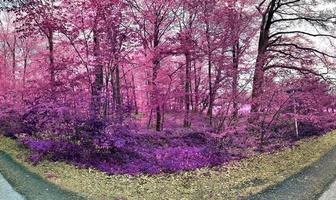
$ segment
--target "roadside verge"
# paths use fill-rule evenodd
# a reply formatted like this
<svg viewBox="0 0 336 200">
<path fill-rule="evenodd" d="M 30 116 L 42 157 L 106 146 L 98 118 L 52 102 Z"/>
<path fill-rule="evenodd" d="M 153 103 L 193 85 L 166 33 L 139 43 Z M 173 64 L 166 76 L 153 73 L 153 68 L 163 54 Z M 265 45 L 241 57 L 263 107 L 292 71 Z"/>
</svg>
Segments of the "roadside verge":
<svg viewBox="0 0 336 200">
<path fill-rule="evenodd" d="M 51 183 L 46 181 L 42 178 L 26 169 L 25 167 L 13 160 L 6 152 L 0 151 L 0 172 L 10 184 L 14 187 L 16 191 L 24 196 L 28 200 L 47 200 L 45 199 L 52 200 L 80 200 L 84 199 L 84 198 L 74 193 L 61 188 Z"/>
<path fill-rule="evenodd" d="M 318 199 L 321 195 L 330 185 L 336 178 L 336 147 L 335 147 L 324 155 L 319 160 L 308 166 L 298 173 L 294 175 L 289 177 L 282 182 L 270 187 L 263 191 L 247 199 L 250 200 L 309 200 Z"/>
<path fill-rule="evenodd" d="M 187 199 L 237 200 L 249 197 L 253 198 L 255 194 L 281 182 L 285 181 L 294 175 L 299 173 L 303 170 L 307 170 L 313 164 L 319 160 L 336 147 L 336 131 L 334 131 L 319 137 L 312 137 L 303 139 L 297 142 L 295 146 L 285 148 L 276 152 L 259 154 L 243 160 L 233 162 L 227 165 L 219 166 L 214 168 L 208 167 L 202 168 L 195 170 L 169 174 L 163 173 L 156 175 L 140 175 L 136 176 L 122 175 L 114 175 L 110 176 L 103 172 L 93 169 L 84 169 L 62 162 L 43 161 L 35 165 L 26 162 L 29 155 L 29 150 L 18 144 L 14 140 L 0 136 L 0 151 L 5 152 L 11 159 L 42 179 L 74 193 L 79 194 L 90 200 L 106 200 L 119 199 L 136 200 L 140 199 L 153 200 L 161 199 L 164 200 Z M 33 188 L 35 183 L 28 182 L 27 185 Z M 313 191 L 321 191 L 324 189 L 321 185 L 320 188 Z M 8 175 L 16 176 L 15 172 Z M 24 181 L 19 180 L 18 183 L 24 183 Z M 12 168 L 9 164 L 6 168 Z M 44 197 L 43 200 L 51 198 Z"/>
</svg>

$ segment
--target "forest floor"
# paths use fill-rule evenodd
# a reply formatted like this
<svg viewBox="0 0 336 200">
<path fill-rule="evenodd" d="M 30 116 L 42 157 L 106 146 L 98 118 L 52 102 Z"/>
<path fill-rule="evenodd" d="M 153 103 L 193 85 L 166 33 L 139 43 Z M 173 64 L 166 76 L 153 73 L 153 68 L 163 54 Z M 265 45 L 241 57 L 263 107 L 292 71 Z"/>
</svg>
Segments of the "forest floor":
<svg viewBox="0 0 336 200">
<path fill-rule="evenodd" d="M 195 170 L 176 173 L 163 173 L 156 175 L 139 175 L 135 176 L 125 175 L 111 175 L 92 169 L 80 169 L 74 166 L 61 162 L 56 162 L 44 161 L 36 165 L 32 165 L 26 162 L 29 151 L 11 139 L 0 136 L 0 150 L 7 152 L 2 155 L 2 161 L 7 164 L 1 163 L 0 171 L 5 177 L 15 188 L 19 192 L 24 195 L 31 193 L 32 189 L 40 180 L 44 185 L 46 180 L 50 185 L 40 187 L 46 190 L 49 186 L 54 189 L 47 189 L 61 194 L 73 195 L 79 198 L 82 196 L 88 199 L 138 199 L 220 199 L 242 199 L 257 193 L 266 189 L 266 193 L 271 190 L 269 188 L 281 182 L 285 183 L 290 181 L 289 177 L 296 176 L 301 177 L 299 172 L 303 170 L 310 172 L 313 168 L 307 167 L 319 160 L 322 156 L 322 161 L 332 152 L 336 145 L 336 131 L 320 137 L 314 137 L 301 140 L 294 146 L 272 153 L 266 153 L 257 155 L 238 161 L 234 161 L 229 164 L 212 168 L 206 167 Z M 16 178 L 24 175 L 16 176 L 22 172 L 32 174 L 24 179 Z M 333 174 L 328 174 L 328 181 L 335 177 Z M 316 192 L 320 194 L 325 187 L 319 186 L 320 190 Z M 323 172 L 328 168 L 319 168 Z M 15 172 L 11 174 L 5 171 L 13 171 Z M 15 181 L 21 183 L 15 185 Z M 62 190 L 61 188 L 67 189 L 68 191 Z M 41 191 L 34 194 L 39 195 Z M 331 170 L 334 174 L 336 170 Z"/>
</svg>

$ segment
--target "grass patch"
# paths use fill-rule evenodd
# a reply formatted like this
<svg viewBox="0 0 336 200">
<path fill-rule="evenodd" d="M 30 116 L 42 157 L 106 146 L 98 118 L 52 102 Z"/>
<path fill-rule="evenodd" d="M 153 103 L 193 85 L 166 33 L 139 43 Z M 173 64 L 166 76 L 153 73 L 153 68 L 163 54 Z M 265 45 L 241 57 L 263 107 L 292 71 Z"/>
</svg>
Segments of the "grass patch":
<svg viewBox="0 0 336 200">
<path fill-rule="evenodd" d="M 147 200 L 166 199 L 235 199 L 256 193 L 281 181 L 294 174 L 316 161 L 323 155 L 332 149 L 336 144 L 336 130 L 324 136 L 306 139 L 299 141 L 297 146 L 285 149 L 281 151 L 270 154 L 261 154 L 241 161 L 233 162 L 229 165 L 216 168 L 204 168 L 193 171 L 170 174 L 163 174 L 152 176 L 142 175 L 138 176 L 118 175 L 111 176 L 93 169 L 79 169 L 73 166 L 60 162 L 53 162 L 45 161 L 35 166 L 33 166 L 25 161 L 28 155 L 29 151 L 8 138 L 0 137 L 0 150 L 4 151 L 11 155 L 17 161 L 31 171 L 60 186 L 74 192 L 82 195 L 89 199 L 109 200 L 117 198 L 132 199 L 145 199 Z"/>
</svg>

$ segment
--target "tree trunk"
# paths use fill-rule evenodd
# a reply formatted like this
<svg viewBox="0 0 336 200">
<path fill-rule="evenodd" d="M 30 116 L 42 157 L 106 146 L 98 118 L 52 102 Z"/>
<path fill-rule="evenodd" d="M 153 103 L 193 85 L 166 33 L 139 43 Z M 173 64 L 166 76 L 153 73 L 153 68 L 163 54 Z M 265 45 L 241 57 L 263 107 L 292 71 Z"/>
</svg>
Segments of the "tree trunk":
<svg viewBox="0 0 336 200">
<path fill-rule="evenodd" d="M 156 131 L 160 131 L 162 130 L 161 117 L 161 109 L 159 99 L 159 93 L 158 88 L 155 82 L 157 78 L 158 69 L 159 65 L 159 61 L 155 60 L 153 62 L 154 66 L 153 67 L 153 72 L 152 83 L 154 87 L 153 95 L 153 99 L 156 106 L 155 110 L 156 112 L 156 123 L 155 127 Z"/>
<path fill-rule="evenodd" d="M 155 55 L 155 57 L 153 61 L 153 73 L 152 82 L 154 90 L 154 95 L 153 93 L 154 98 L 154 102 L 156 105 L 156 109 L 155 107 L 156 113 L 156 131 L 161 131 L 162 129 L 162 121 L 161 108 L 159 100 L 159 89 L 156 83 L 157 75 L 158 77 L 158 72 L 160 65 L 160 59 L 158 55 Z M 154 49 L 158 47 L 160 43 L 160 42 L 159 30 L 160 26 L 157 18 L 154 26 L 153 43 L 153 47 Z"/>
<path fill-rule="evenodd" d="M 14 36 L 14 39 L 12 53 L 12 72 L 13 80 L 15 80 L 16 64 L 16 36 Z"/>
<path fill-rule="evenodd" d="M 267 58 L 267 50 L 269 43 L 269 36 L 276 5 L 276 1 L 272 0 L 269 4 L 266 11 L 264 13 L 262 17 L 262 20 L 260 28 L 258 48 L 258 53 L 256 62 L 254 75 L 253 79 L 252 102 L 251 108 L 251 112 L 258 112 L 260 108 L 261 105 L 260 98 L 263 93 L 264 73 L 264 68 Z"/>
<path fill-rule="evenodd" d="M 125 79 L 123 79 L 125 86 L 126 94 L 126 98 L 123 99 L 126 99 L 127 105 L 131 105 L 132 104 L 131 99 L 131 94 L 130 87 L 131 89 L 131 84 L 129 84 L 126 77 L 126 73 L 124 68 L 122 68 L 122 73 L 123 73 L 122 77 Z M 121 100 L 123 100 L 122 98 Z"/>
<path fill-rule="evenodd" d="M 21 99 L 24 100 L 24 93 L 26 86 L 26 76 L 27 72 L 28 56 L 28 52 L 25 52 L 24 62 L 23 71 L 22 84 L 23 90 L 22 92 Z"/>
<path fill-rule="evenodd" d="M 190 110 L 191 98 L 190 93 L 191 81 L 191 77 L 190 73 L 191 65 L 190 53 L 188 52 L 186 53 L 185 54 L 186 61 L 185 76 L 185 98 L 184 103 L 185 101 L 185 113 L 183 126 L 185 127 L 189 127 L 191 126 L 190 115 Z"/>
<path fill-rule="evenodd" d="M 136 94 L 135 79 L 133 73 L 132 76 L 132 83 L 133 97 L 134 106 L 135 110 L 135 114 L 138 115 L 139 113 L 139 112 L 137 101 Z"/>
<path fill-rule="evenodd" d="M 257 63 L 255 67 L 255 70 L 253 79 L 253 83 L 252 98 L 251 112 L 258 112 L 260 108 L 261 104 L 261 100 L 260 98 L 263 93 L 264 74 L 264 68 L 263 70 L 264 64 L 265 63 L 261 60 L 262 58 L 258 56 Z"/>
<path fill-rule="evenodd" d="M 157 106 L 156 109 L 156 131 L 160 131 L 162 130 L 162 126 L 161 122 L 162 118 L 161 114 L 161 110 L 160 106 Z"/>
<path fill-rule="evenodd" d="M 199 100 L 199 89 L 200 81 L 200 77 L 197 72 L 197 70 L 196 61 L 194 61 L 194 89 L 194 105 L 193 109 L 194 107 L 194 112 L 198 112 Z"/>
<path fill-rule="evenodd" d="M 209 122 L 211 127 L 213 123 L 213 106 L 214 100 L 212 82 L 212 54 L 210 45 L 210 28 L 208 22 L 206 25 L 206 32 L 207 42 L 208 50 L 207 48 L 208 60 L 208 87 L 209 92 L 208 103 L 208 110 L 207 114 L 209 118 Z"/>
<path fill-rule="evenodd" d="M 99 37 L 97 31 L 95 30 L 93 34 L 95 35 L 93 37 L 94 41 L 94 47 L 95 67 L 95 81 L 93 85 L 92 92 L 92 113 L 92 117 L 94 121 L 99 121 L 101 117 L 100 115 L 101 109 L 101 95 L 104 84 L 104 82 L 103 65 L 99 62 L 100 48 L 99 41 Z"/>
<path fill-rule="evenodd" d="M 232 81 L 232 96 L 233 110 L 232 117 L 235 122 L 238 118 L 238 90 L 239 90 L 238 86 L 239 70 L 238 72 L 239 64 L 239 43 L 237 40 L 237 42 L 233 47 L 233 62 Z"/>
<path fill-rule="evenodd" d="M 123 119 L 122 118 L 122 99 L 121 95 L 120 80 L 120 69 L 119 65 L 116 65 L 115 72 L 115 91 L 116 109 L 116 113 L 117 121 L 120 125 L 121 124 Z"/>
<path fill-rule="evenodd" d="M 48 35 L 48 40 L 49 58 L 49 62 L 50 80 L 50 84 L 53 92 L 55 91 L 56 83 L 56 75 L 54 59 L 54 46 L 53 35 L 53 31 L 50 27 Z"/>
<path fill-rule="evenodd" d="M 106 73 L 105 78 L 105 98 L 103 111 L 104 115 L 104 119 L 108 119 L 109 114 L 110 100 L 110 89 L 109 82 L 111 70 L 109 69 L 110 70 Z"/>
</svg>

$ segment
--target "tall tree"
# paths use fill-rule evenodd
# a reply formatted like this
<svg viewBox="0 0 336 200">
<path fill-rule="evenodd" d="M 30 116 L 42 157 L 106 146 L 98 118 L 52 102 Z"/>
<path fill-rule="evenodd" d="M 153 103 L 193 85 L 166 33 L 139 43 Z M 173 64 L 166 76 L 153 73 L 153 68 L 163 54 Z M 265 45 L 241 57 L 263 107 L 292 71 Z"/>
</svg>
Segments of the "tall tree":
<svg viewBox="0 0 336 200">
<path fill-rule="evenodd" d="M 319 10 L 316 8 L 319 3 L 315 1 L 307 0 L 263 0 L 257 7 L 261 16 L 261 21 L 259 33 L 259 38 L 257 56 L 253 79 L 252 102 L 252 112 L 256 112 L 260 111 L 260 99 L 263 93 L 264 78 L 266 70 L 275 69 L 288 69 L 297 71 L 301 73 L 309 73 L 321 76 L 321 70 L 312 68 L 312 64 L 308 65 L 304 65 L 303 63 L 319 63 L 323 65 L 327 68 L 326 58 L 336 58 L 336 56 L 332 55 L 327 52 L 313 46 L 309 39 L 314 38 L 324 38 L 335 39 L 334 35 L 330 32 L 325 34 L 319 32 L 323 29 L 327 31 L 333 30 L 332 28 L 335 17 L 324 10 Z M 301 24 L 301 26 L 312 27 L 305 30 L 299 30 L 295 27 Z M 291 60 L 293 62 L 282 62 L 284 57 Z"/>
<path fill-rule="evenodd" d="M 167 45 L 167 41 L 168 33 L 171 29 L 175 21 L 174 10 L 175 10 L 174 5 L 175 7 L 174 1 L 170 0 L 167 1 L 159 0 L 141 1 L 127 0 L 131 10 L 130 14 L 132 18 L 133 22 L 137 27 L 134 31 L 138 38 L 140 39 L 139 44 L 142 44 L 142 47 L 146 53 L 150 53 L 152 58 L 151 61 L 152 67 L 152 71 L 150 75 L 149 83 L 153 90 L 150 93 L 150 101 L 153 106 L 152 110 L 155 110 L 155 128 L 157 131 L 161 131 L 163 127 L 162 121 L 163 109 L 162 104 L 160 101 L 160 89 L 157 80 L 159 71 L 161 67 L 160 64 L 162 59 L 167 55 L 164 51 L 163 47 Z"/>
</svg>

